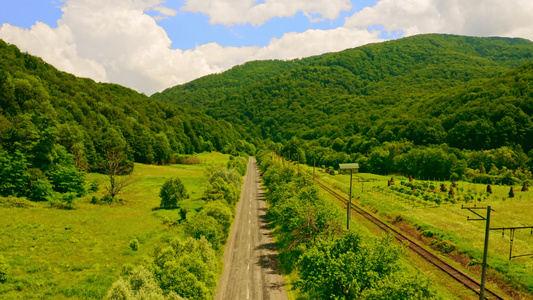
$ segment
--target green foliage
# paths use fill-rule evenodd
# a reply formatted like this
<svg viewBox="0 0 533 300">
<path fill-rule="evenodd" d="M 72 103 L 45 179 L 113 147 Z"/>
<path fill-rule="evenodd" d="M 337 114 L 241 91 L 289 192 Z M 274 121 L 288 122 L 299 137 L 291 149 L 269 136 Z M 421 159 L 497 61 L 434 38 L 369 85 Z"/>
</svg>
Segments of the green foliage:
<svg viewBox="0 0 533 300">
<path fill-rule="evenodd" d="M 132 249 L 130 250 L 137 251 L 139 247 L 139 240 L 138 242 L 137 238 L 133 238 L 129 243 L 129 247 Z"/>
<path fill-rule="evenodd" d="M 17 151 L 12 155 L 11 155 L 4 150 L 0 148 L 0 196 L 24 196 L 27 190 L 27 186 L 29 178 L 29 174 L 27 172 L 28 163 L 25 157 L 21 152 Z"/>
<path fill-rule="evenodd" d="M 152 268 L 159 285 L 163 290 L 174 292 L 178 295 L 190 299 L 212 299 L 214 295 L 217 279 L 217 271 L 218 267 L 215 252 L 208 241 L 204 238 L 198 239 L 188 238 L 184 243 L 174 239 L 169 246 L 157 248 L 155 252 L 155 256 Z"/>
<path fill-rule="evenodd" d="M 7 208 L 29 208 L 34 207 L 34 204 L 24 198 L 18 198 L 11 196 L 7 196 L 9 197 L 0 197 L 0 207 Z"/>
<path fill-rule="evenodd" d="M 230 205 L 234 207 L 239 199 L 238 188 L 234 185 L 225 181 L 220 176 L 212 182 L 208 184 L 206 189 L 203 195 L 203 199 L 208 202 L 225 201 Z"/>
<path fill-rule="evenodd" d="M 173 208 L 177 207 L 179 201 L 187 198 L 187 192 L 185 187 L 182 182 L 180 178 L 168 178 L 165 182 L 161 188 L 159 195 L 161 199 L 161 204 L 159 205 L 163 208 Z"/>
<path fill-rule="evenodd" d="M 184 299 L 173 292 L 165 295 L 150 271 L 143 267 L 139 267 L 132 271 L 131 275 L 126 279 L 122 278 L 114 283 L 106 295 L 106 299 L 113 300 L 139 300 L 143 299 L 160 300 L 179 300 Z"/>
<path fill-rule="evenodd" d="M 220 240 L 225 242 L 229 236 L 229 231 L 234 218 L 234 215 L 230 207 L 222 201 L 213 201 L 206 204 L 202 210 L 196 215 L 195 219 L 203 219 L 209 217 L 211 217 L 217 221 L 218 226 L 217 231 L 220 235 Z"/>
<path fill-rule="evenodd" d="M 430 288 L 429 282 L 422 283 L 416 278 L 409 277 L 400 267 L 399 259 L 402 252 L 400 247 L 393 244 L 391 236 L 377 239 L 369 239 L 354 231 L 343 231 L 339 220 L 343 219 L 344 215 L 338 208 L 322 198 L 316 185 L 304 177 L 297 176 L 294 172 L 263 156 L 259 157 L 261 169 L 264 173 L 264 181 L 268 189 L 267 195 L 269 220 L 275 227 L 274 231 L 277 235 L 281 263 L 287 274 L 297 267 L 299 279 L 295 284 L 309 299 L 387 299 L 387 294 L 392 299 L 433 299 L 436 293 Z"/>
<path fill-rule="evenodd" d="M 125 165 L 133 166 L 133 162 L 162 164 L 169 163 L 174 154 L 178 155 L 211 150 L 246 151 L 255 152 L 255 145 L 242 139 L 252 140 L 249 133 L 236 126 L 224 121 L 217 121 L 202 113 L 191 111 L 169 104 L 165 104 L 126 88 L 112 84 L 100 84 L 88 79 L 79 78 L 57 70 L 40 59 L 25 53 L 21 53 L 19 49 L 0 40 L 0 196 L 24 196 L 34 200 L 44 200 L 50 197 L 47 180 L 56 192 L 84 194 L 84 171 L 106 172 L 104 166 L 110 150 L 123 152 Z M 45 178 L 30 178 L 29 169 L 40 170 Z M 114 198 L 116 194 L 113 189 L 109 192 Z"/>
<path fill-rule="evenodd" d="M 212 184 L 215 182 L 220 178 L 221 179 L 225 182 L 234 186 L 238 188 L 242 183 L 242 179 L 237 172 L 233 169 L 221 168 L 217 168 L 219 169 L 214 170 L 210 176 L 209 182 Z"/>
<path fill-rule="evenodd" d="M 396 246 L 391 245 L 391 237 L 375 241 L 370 244 L 365 244 L 360 236 L 352 231 L 330 242 L 323 242 L 305 252 L 300 259 L 298 263 L 300 270 L 300 279 L 298 286 L 309 293 L 312 298 L 327 299 L 357 299 L 365 292 L 377 286 L 383 278 L 387 278 L 399 270 L 399 259 L 400 249 Z"/>
<path fill-rule="evenodd" d="M 247 169 L 247 162 L 246 158 L 242 157 L 236 157 L 230 156 L 230 160 L 227 165 L 227 168 L 236 170 L 241 176 L 245 176 Z"/>
<path fill-rule="evenodd" d="M 0 255 L 0 283 L 3 283 L 7 281 L 9 272 L 9 267 L 7 263 L 2 255 Z"/>
<path fill-rule="evenodd" d="M 221 227 L 218 222 L 214 217 L 210 216 L 202 216 L 198 217 L 198 214 L 196 217 L 188 222 L 185 227 L 185 232 L 193 238 L 198 239 L 205 238 L 212 246 L 215 250 L 219 249 L 223 240 L 223 234 L 221 231 Z"/>
<path fill-rule="evenodd" d="M 487 150 L 501 149 L 482 159 L 487 167 L 494 163 L 499 168 L 505 166 L 514 173 L 519 167 L 527 171 L 533 164 L 526 154 L 533 149 L 533 110 L 529 100 L 533 94 L 530 83 L 533 75 L 533 42 L 521 39 L 495 38 L 481 38 L 434 34 L 411 37 L 288 62 L 281 68 L 279 60 L 249 63 L 220 74 L 208 76 L 154 95 L 155 98 L 200 109 L 214 117 L 242 125 L 247 131 L 285 146 L 278 154 L 295 162 L 297 152 L 304 163 L 336 167 L 340 163 L 358 161 L 363 172 L 386 173 L 401 172 L 419 177 L 448 179 L 451 175 L 461 180 L 467 168 L 480 169 L 479 160 Z M 265 66 L 272 66 L 272 71 L 263 72 Z"/>
</svg>

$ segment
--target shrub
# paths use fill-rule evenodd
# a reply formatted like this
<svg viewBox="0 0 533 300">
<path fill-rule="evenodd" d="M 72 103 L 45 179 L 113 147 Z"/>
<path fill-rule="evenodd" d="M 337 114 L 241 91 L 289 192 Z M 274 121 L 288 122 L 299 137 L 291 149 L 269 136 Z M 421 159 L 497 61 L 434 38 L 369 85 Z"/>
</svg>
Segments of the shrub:
<svg viewBox="0 0 533 300">
<path fill-rule="evenodd" d="M 158 284 L 152 273 L 144 267 L 141 266 L 132 271 L 128 279 L 121 278 L 112 285 L 105 298 L 111 300 L 136 299 L 153 299 L 168 300 L 173 299 L 178 300 L 183 299 L 174 292 L 171 292 L 166 295 L 164 295 L 163 291 Z"/>
<path fill-rule="evenodd" d="M 233 214 L 231 210 L 228 206 L 223 204 L 223 202 L 219 201 L 214 201 L 216 202 L 211 202 L 207 204 L 204 208 L 195 218 L 202 218 L 208 216 L 213 217 L 217 222 L 219 226 L 218 230 L 221 234 L 221 240 L 224 241 L 228 238 L 230 228 L 234 218 Z"/>
<path fill-rule="evenodd" d="M 120 202 L 121 200 L 117 198 L 118 199 L 113 198 L 110 194 L 106 194 L 101 198 L 99 199 L 95 196 L 92 197 L 91 203 L 96 204 L 110 204 L 116 201 L 118 201 Z"/>
<path fill-rule="evenodd" d="M 31 185 L 28 198 L 33 201 L 46 201 L 50 200 L 50 198 L 53 192 L 53 187 L 51 183 L 47 180 L 43 180 L 39 179 L 31 183 Z"/>
<path fill-rule="evenodd" d="M 190 165 L 201 164 L 201 160 L 197 157 L 192 156 L 190 157 L 181 157 L 177 159 L 177 163 L 180 164 Z"/>
<path fill-rule="evenodd" d="M 247 160 L 243 157 L 235 157 L 231 156 L 230 159 L 230 160 L 227 165 L 227 168 L 236 170 L 241 176 L 244 176 L 246 174 L 247 168 Z"/>
<path fill-rule="evenodd" d="M 57 165 L 50 171 L 50 179 L 55 191 L 62 193 L 69 193 L 71 192 L 76 193 L 81 196 L 81 195 L 85 194 L 85 174 L 77 170 L 74 165 Z"/>
<path fill-rule="evenodd" d="M 208 241 L 204 239 L 197 240 L 189 237 L 186 241 L 172 240 L 169 246 L 156 248 L 154 255 L 154 260 L 151 268 L 160 285 L 161 288 L 172 293 L 178 294 L 189 299 L 213 299 L 213 294 L 216 288 L 218 264 L 217 263 L 216 255 Z"/>
<path fill-rule="evenodd" d="M 209 180 L 212 185 L 218 178 L 220 178 L 226 182 L 232 184 L 237 188 L 239 188 L 241 183 L 242 183 L 242 179 L 236 171 L 232 169 L 222 168 L 218 168 L 220 169 L 215 170 L 211 176 Z"/>
<path fill-rule="evenodd" d="M 7 281 L 8 275 L 8 265 L 5 261 L 4 257 L 0 255 L 0 283 L 3 283 Z"/>
<path fill-rule="evenodd" d="M 137 239 L 136 238 L 132 239 L 129 243 L 129 247 L 134 251 L 137 251 L 139 246 L 139 243 Z"/>
<path fill-rule="evenodd" d="M 9 196 L 7 197 L 0 197 L 0 207 L 9 208 L 29 208 L 34 206 L 34 204 L 24 198 L 20 198 Z"/>
<path fill-rule="evenodd" d="M 199 214 L 188 223 L 186 224 L 185 229 L 186 233 L 192 237 L 196 239 L 200 239 L 203 237 L 211 244 L 213 249 L 218 250 L 221 244 L 222 234 L 220 231 L 220 227 L 216 219 L 210 216 L 203 215 L 203 216 Z"/>
<path fill-rule="evenodd" d="M 99 185 L 95 182 L 91 182 L 91 183 L 88 189 L 90 193 L 91 192 L 93 193 L 99 190 Z"/>
<path fill-rule="evenodd" d="M 160 206 L 164 208 L 173 208 L 177 207 L 178 201 L 185 199 L 187 196 L 187 192 L 185 187 L 182 182 L 179 178 L 168 178 L 161 188 L 159 196 L 160 196 L 161 200 Z"/>
</svg>

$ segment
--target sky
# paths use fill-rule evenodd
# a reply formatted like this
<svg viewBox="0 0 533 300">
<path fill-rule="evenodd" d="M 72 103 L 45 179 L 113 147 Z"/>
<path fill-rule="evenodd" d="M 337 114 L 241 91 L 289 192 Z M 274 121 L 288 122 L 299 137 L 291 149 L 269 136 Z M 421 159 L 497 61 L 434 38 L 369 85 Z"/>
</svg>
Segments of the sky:
<svg viewBox="0 0 533 300">
<path fill-rule="evenodd" d="M 17 46 L 23 51 L 40 57 L 60 70 L 82 77 L 88 77 L 100 82 L 116 83 L 149 95 L 209 74 L 222 72 L 236 65 L 255 60 L 276 59 L 286 60 L 311 56 L 418 34 L 431 33 L 442 33 L 475 36 L 492 36 L 519 37 L 533 40 L 533 1 L 527 0 L 269 0 L 0 0 L 0 39 Z"/>
</svg>

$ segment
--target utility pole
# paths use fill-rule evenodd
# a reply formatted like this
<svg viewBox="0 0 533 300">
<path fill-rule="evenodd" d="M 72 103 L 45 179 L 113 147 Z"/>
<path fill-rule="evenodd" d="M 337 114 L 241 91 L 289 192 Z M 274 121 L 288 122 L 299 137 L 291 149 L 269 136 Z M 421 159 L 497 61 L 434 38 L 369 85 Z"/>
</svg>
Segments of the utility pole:
<svg viewBox="0 0 533 300">
<path fill-rule="evenodd" d="M 353 181 L 352 180 L 353 173 L 353 169 L 350 169 L 350 187 L 349 200 L 347 212 L 347 227 L 348 231 L 350 228 L 351 214 L 351 210 L 352 192 L 352 185 Z"/>
<path fill-rule="evenodd" d="M 356 172 L 359 168 L 359 165 L 356 163 L 350 163 L 346 164 L 339 164 L 340 171 L 341 170 L 350 170 L 350 192 L 349 199 L 347 207 L 347 227 L 348 231 L 350 229 L 351 211 L 352 191 L 352 187 L 353 171 L 355 168 Z"/>
<path fill-rule="evenodd" d="M 509 227 L 493 228 L 489 229 L 492 230 L 502 230 L 502 238 L 505 231 L 505 230 L 509 230 L 510 232 L 510 241 L 509 260 L 513 258 L 527 256 L 533 256 L 533 254 L 525 254 L 512 256 L 512 251 L 515 233 L 515 230 L 526 229 L 531 229 L 533 230 L 533 226 L 523 226 L 521 227 Z M 532 232 L 533 235 L 533 231 Z"/>
<path fill-rule="evenodd" d="M 485 299 L 484 297 L 486 278 L 486 273 L 488 254 L 489 233 L 490 231 L 490 220 L 491 206 L 483 207 L 476 207 L 474 204 L 474 207 L 464 207 L 462 204 L 461 209 L 467 209 L 479 217 L 479 219 L 470 219 L 468 216 L 466 220 L 471 221 L 485 220 L 486 222 L 485 236 L 484 249 L 482 269 L 482 274 L 480 290 L 480 295 L 479 299 L 481 300 Z M 486 217 L 483 216 L 474 211 L 476 209 L 487 209 Z"/>
<path fill-rule="evenodd" d="M 315 180 L 315 166 L 316 160 L 314 157 L 313 162 L 313 180 Z"/>
</svg>

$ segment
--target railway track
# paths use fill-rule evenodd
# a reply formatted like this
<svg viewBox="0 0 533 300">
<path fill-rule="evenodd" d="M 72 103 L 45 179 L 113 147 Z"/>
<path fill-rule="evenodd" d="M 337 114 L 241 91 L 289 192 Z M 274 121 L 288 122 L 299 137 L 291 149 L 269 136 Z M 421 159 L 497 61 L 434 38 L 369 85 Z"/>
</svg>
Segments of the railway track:
<svg viewBox="0 0 533 300">
<path fill-rule="evenodd" d="M 413 239 L 402 232 L 394 228 L 358 206 L 352 203 L 352 210 L 361 215 L 385 231 L 389 232 L 399 241 L 409 246 L 410 249 L 464 285 L 468 288 L 479 294 L 480 292 L 480 282 L 458 269 L 444 261 L 443 259 L 428 251 Z M 323 189 L 345 204 L 346 206 L 349 200 L 317 180 L 314 181 Z M 484 299 L 507 299 L 502 296 L 486 288 L 485 287 Z"/>
</svg>

